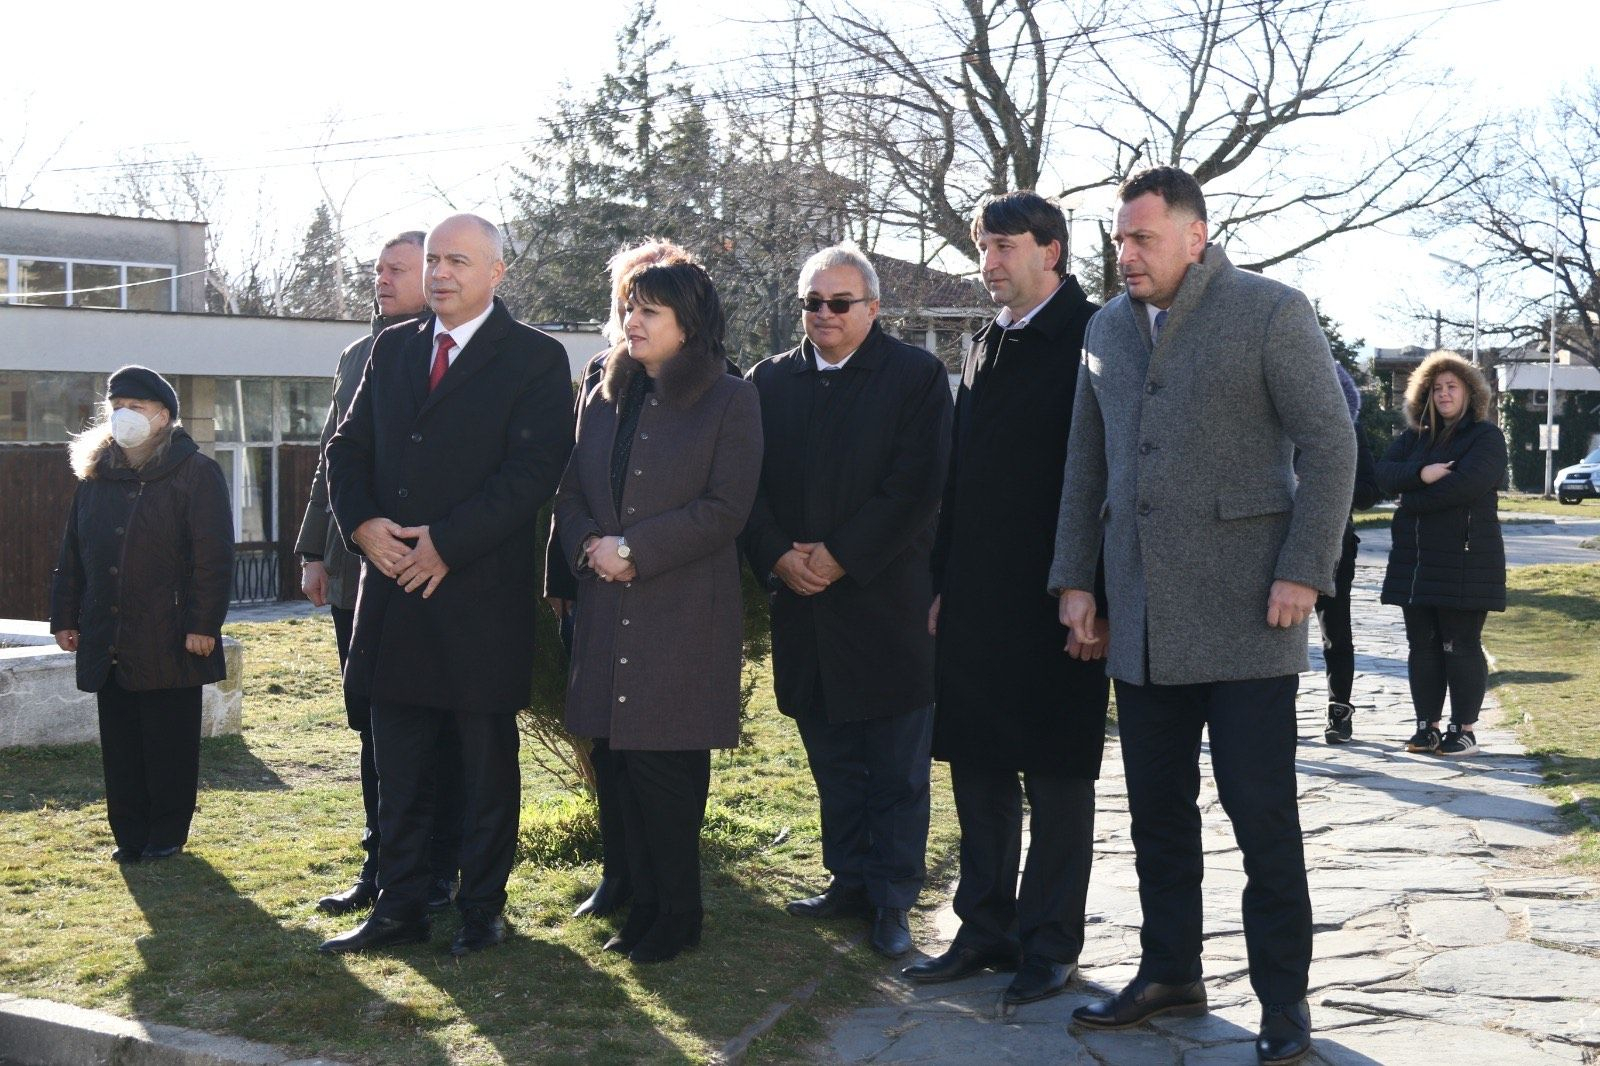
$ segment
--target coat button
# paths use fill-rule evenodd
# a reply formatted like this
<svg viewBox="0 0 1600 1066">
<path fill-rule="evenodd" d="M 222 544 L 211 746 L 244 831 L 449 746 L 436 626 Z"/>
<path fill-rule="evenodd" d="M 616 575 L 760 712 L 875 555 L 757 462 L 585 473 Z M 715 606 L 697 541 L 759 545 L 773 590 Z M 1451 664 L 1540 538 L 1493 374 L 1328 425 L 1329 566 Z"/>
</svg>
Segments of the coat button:
<svg viewBox="0 0 1600 1066">
<path fill-rule="evenodd" d="M 135 500 L 139 497 L 137 492 L 129 492 L 126 497 L 131 500 Z"/>
<path fill-rule="evenodd" d="M 422 434 L 419 432 L 413 432 L 410 437 L 411 442 L 416 443 L 421 443 L 422 439 Z"/>
<path fill-rule="evenodd" d="M 629 515 L 635 514 L 636 509 L 633 507 L 627 507 L 625 513 Z"/>
<path fill-rule="evenodd" d="M 648 440 L 649 438 L 648 433 L 640 433 L 640 440 Z"/>
<path fill-rule="evenodd" d="M 124 527 L 116 527 L 115 531 L 116 535 L 124 535 L 125 532 Z"/>
<path fill-rule="evenodd" d="M 1142 516 L 1148 516 L 1152 511 L 1152 507 L 1147 503 L 1140 503 L 1138 507 L 1138 514 Z"/>
<path fill-rule="evenodd" d="M 626 703 L 627 697 L 624 695 L 618 697 L 618 703 Z"/>
<path fill-rule="evenodd" d="M 1148 382 L 1146 388 L 1147 394 L 1152 395 L 1156 394 L 1161 387 L 1158 383 L 1152 382 Z"/>
<path fill-rule="evenodd" d="M 111 566 L 109 569 L 109 574 L 114 575 L 118 574 L 118 568 L 115 566 Z"/>
<path fill-rule="evenodd" d="M 621 626 L 630 626 L 630 619 L 621 619 Z"/>
<path fill-rule="evenodd" d="M 650 406 L 658 406 L 659 402 L 657 398 L 653 397 L 650 400 Z"/>
<path fill-rule="evenodd" d="M 624 665 L 628 664 L 629 660 L 625 657 L 619 658 L 619 663 Z"/>
<path fill-rule="evenodd" d="M 114 615 L 119 612 L 119 607 L 114 605 L 110 607 L 110 612 Z"/>
<path fill-rule="evenodd" d="M 1145 442 L 1140 445 L 1138 450 L 1141 455 L 1147 455 L 1154 450 L 1154 446 L 1150 442 Z"/>
<path fill-rule="evenodd" d="M 623 586 L 626 589 L 631 589 L 631 582 L 625 582 Z"/>
<path fill-rule="evenodd" d="M 636 476 L 642 476 L 642 469 L 635 469 L 633 473 Z"/>
<path fill-rule="evenodd" d="M 397 495 L 401 498 L 407 498 L 409 495 L 409 490 L 405 488 L 401 488 L 397 490 Z"/>
</svg>

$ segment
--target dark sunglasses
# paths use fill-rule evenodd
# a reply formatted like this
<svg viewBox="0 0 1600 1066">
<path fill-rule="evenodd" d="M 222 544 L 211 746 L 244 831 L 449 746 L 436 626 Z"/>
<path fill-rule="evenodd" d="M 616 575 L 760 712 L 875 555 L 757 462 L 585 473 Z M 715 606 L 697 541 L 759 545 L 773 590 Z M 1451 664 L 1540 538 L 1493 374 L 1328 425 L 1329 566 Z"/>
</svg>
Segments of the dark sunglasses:
<svg viewBox="0 0 1600 1066">
<path fill-rule="evenodd" d="M 859 303 L 869 302 L 870 298 L 825 298 L 814 296 L 807 296 L 799 298 L 803 310 L 809 313 L 818 313 L 825 304 L 834 315 L 843 315 L 849 312 L 852 305 Z"/>
</svg>

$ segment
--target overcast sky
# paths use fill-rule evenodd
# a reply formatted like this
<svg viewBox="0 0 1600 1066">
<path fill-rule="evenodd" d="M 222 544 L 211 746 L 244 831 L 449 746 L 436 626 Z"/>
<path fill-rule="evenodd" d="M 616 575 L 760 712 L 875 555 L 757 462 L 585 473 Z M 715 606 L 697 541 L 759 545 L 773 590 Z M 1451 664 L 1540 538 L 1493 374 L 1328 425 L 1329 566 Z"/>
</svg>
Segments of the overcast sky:
<svg viewBox="0 0 1600 1066">
<path fill-rule="evenodd" d="M 238 241 L 259 212 L 286 243 L 294 244 L 327 185 L 357 241 L 434 221 L 451 207 L 495 213 L 525 144 L 565 83 L 587 84 L 612 65 L 615 31 L 635 8 L 620 2 L 493 4 L 375 4 L 298 0 L 247 6 L 183 0 L 145 5 L 92 1 L 73 5 L 13 4 L 5 12 L 6 72 L 0 95 L 0 166 L 25 135 L 27 150 L 10 175 L 12 190 L 60 143 L 29 207 L 92 211 L 121 158 L 199 156 L 228 180 L 227 217 L 211 219 Z M 1600 3 L 1588 0 L 1390 0 L 1364 6 L 1394 32 L 1432 23 L 1418 60 L 1455 70 L 1448 92 L 1466 113 L 1538 106 L 1594 69 Z M 1426 341 L 1425 330 L 1392 313 L 1403 297 L 1470 316 L 1471 286 L 1453 285 L 1428 250 L 1473 262 L 1471 244 L 1419 246 L 1398 222 L 1383 233 L 1350 238 L 1278 275 L 1318 297 L 1351 336 L 1386 346 Z M 782 0 L 658 0 L 659 21 L 676 40 L 675 57 L 706 76 L 758 48 L 757 31 L 736 19 L 784 7 Z"/>
</svg>

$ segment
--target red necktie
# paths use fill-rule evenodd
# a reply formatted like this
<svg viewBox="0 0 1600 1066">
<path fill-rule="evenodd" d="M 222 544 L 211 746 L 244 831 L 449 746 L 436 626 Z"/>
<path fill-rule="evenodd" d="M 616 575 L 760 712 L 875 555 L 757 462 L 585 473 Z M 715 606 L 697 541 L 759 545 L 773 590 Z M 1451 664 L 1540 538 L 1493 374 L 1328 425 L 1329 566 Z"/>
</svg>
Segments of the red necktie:
<svg viewBox="0 0 1600 1066">
<path fill-rule="evenodd" d="M 437 339 L 436 354 L 429 375 L 429 391 L 433 391 L 438 385 L 449 366 L 449 353 L 457 344 L 450 334 L 446 332 L 439 335 Z"/>
</svg>

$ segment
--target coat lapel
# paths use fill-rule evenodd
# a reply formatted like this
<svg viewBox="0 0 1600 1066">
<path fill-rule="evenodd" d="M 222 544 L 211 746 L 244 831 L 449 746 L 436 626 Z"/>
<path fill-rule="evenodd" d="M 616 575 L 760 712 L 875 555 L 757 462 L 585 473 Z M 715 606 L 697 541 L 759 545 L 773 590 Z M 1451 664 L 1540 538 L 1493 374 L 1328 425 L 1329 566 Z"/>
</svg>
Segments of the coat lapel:
<svg viewBox="0 0 1600 1066">
<path fill-rule="evenodd" d="M 499 344 L 509 333 L 512 320 L 509 312 L 502 300 L 496 296 L 490 315 L 472 337 L 468 344 L 453 360 L 436 388 L 427 395 L 419 414 L 425 414 L 477 372 L 492 361 L 498 353 Z M 432 336 L 432 321 L 430 317 L 428 337 Z M 422 385 L 426 391 L 426 368 Z"/>
<path fill-rule="evenodd" d="M 415 333 L 408 337 L 402 351 L 406 378 L 409 384 L 414 403 L 414 409 L 420 410 L 428 396 L 428 381 L 431 356 L 431 341 L 434 316 L 428 313 L 419 321 Z"/>
</svg>

